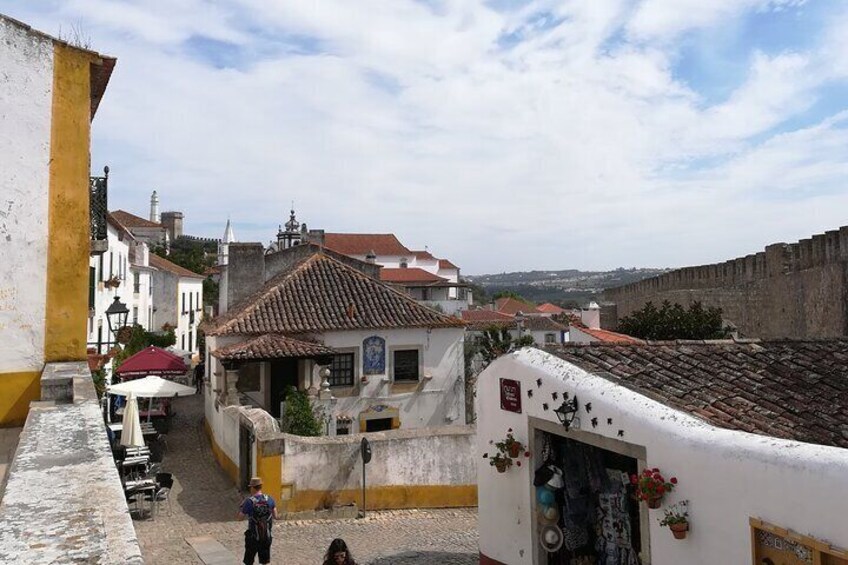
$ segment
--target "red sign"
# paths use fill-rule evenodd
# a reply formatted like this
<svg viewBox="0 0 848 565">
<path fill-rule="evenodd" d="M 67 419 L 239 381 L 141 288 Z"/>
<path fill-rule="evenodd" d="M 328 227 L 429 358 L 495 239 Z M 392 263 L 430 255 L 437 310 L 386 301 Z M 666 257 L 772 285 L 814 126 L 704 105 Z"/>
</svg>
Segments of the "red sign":
<svg viewBox="0 0 848 565">
<path fill-rule="evenodd" d="M 500 406 L 502 410 L 518 413 L 522 413 L 521 404 L 521 386 L 519 381 L 515 380 L 502 378 L 500 381 Z"/>
</svg>

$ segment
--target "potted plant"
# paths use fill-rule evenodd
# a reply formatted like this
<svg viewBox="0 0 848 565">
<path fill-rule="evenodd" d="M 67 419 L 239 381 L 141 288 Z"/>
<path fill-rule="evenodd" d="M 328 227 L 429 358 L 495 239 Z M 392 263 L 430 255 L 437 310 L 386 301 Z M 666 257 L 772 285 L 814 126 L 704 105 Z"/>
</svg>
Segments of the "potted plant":
<svg viewBox="0 0 848 565">
<path fill-rule="evenodd" d="M 631 482 L 636 488 L 636 498 L 647 502 L 649 508 L 655 509 L 661 506 L 664 495 L 673 490 L 678 481 L 676 477 L 672 477 L 667 481 L 657 467 L 652 469 L 646 469 L 639 475 L 631 475 Z"/>
<path fill-rule="evenodd" d="M 685 539 L 689 530 L 688 511 L 688 500 L 683 500 L 664 510 L 664 516 L 660 523 L 661 526 L 668 526 L 672 532 L 675 539 Z"/>
<path fill-rule="evenodd" d="M 524 451 L 524 447 L 522 443 L 514 438 L 513 430 L 509 428 L 505 439 L 497 442 L 490 440 L 489 443 L 495 446 L 497 452 L 493 457 L 489 457 L 488 453 L 483 454 L 483 458 L 489 459 L 490 465 L 496 467 L 499 473 L 504 473 L 513 463 L 520 468 L 521 462 L 519 459 L 523 451 L 524 457 L 530 457 L 530 451 Z"/>
<path fill-rule="evenodd" d="M 114 274 L 113 276 L 106 280 L 103 283 L 106 288 L 117 288 L 120 286 L 121 282 L 120 278 Z"/>
</svg>

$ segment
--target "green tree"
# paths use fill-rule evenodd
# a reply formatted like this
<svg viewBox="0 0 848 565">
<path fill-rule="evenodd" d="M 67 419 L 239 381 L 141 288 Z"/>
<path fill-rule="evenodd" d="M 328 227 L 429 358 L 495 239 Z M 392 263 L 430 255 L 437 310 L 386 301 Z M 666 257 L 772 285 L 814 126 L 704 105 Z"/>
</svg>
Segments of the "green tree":
<svg viewBox="0 0 848 565">
<path fill-rule="evenodd" d="M 113 360 L 113 371 L 117 370 L 126 359 L 144 349 L 152 345 L 163 349 L 176 344 L 176 337 L 173 331 L 160 333 L 148 332 L 141 326 L 137 324 L 131 327 L 128 326 L 122 329 L 119 335 L 119 341 L 125 343 L 123 348 L 114 355 Z"/>
<path fill-rule="evenodd" d="M 509 328 L 505 327 L 500 328 L 496 326 L 492 326 L 484 331 L 479 340 L 479 352 L 483 359 L 485 365 L 487 365 L 502 355 L 523 347 L 532 345 L 535 343 L 532 335 L 526 334 L 518 338 L 513 338 L 510 333 Z"/>
<path fill-rule="evenodd" d="M 324 426 L 322 420 L 317 414 L 308 396 L 304 391 L 300 391 L 290 386 L 287 390 L 285 396 L 285 412 L 282 418 L 281 427 L 284 432 L 300 436 L 319 436 L 323 434 L 324 430 Z"/>
<path fill-rule="evenodd" d="M 497 300 L 501 298 L 512 298 L 520 301 L 529 304 L 530 302 L 517 292 L 510 290 L 502 290 L 497 292 L 492 295 L 492 301 Z"/>
<path fill-rule="evenodd" d="M 641 339 L 660 340 L 690 339 L 695 340 L 722 339 L 730 336 L 731 328 L 723 325 L 721 308 L 706 308 L 699 302 L 694 302 L 687 309 L 678 303 L 672 304 L 666 299 L 658 309 L 652 302 L 648 302 L 644 307 L 619 320 L 618 331 Z"/>
<path fill-rule="evenodd" d="M 463 278 L 460 282 L 467 285 L 469 290 L 472 294 L 472 299 L 474 304 L 484 304 L 488 302 L 488 298 L 485 289 L 482 285 L 471 282 Z"/>
</svg>

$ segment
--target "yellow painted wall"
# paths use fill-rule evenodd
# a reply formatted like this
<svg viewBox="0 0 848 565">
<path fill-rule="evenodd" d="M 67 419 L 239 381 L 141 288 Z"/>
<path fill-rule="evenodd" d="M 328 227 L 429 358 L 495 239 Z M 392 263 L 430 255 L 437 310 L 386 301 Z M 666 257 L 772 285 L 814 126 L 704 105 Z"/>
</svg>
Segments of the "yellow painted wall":
<svg viewBox="0 0 848 565">
<path fill-rule="evenodd" d="M 0 427 L 12 427 L 23 426 L 28 414 L 28 410 L 30 402 L 40 399 L 40 372 L 27 371 L 29 372 L 17 372 L 0 374 Z"/>
<path fill-rule="evenodd" d="M 54 45 L 54 73 L 50 157 L 50 174 L 48 223 L 49 227 L 45 341 L 45 362 L 86 360 L 86 329 L 88 310 L 88 273 L 90 246 L 89 207 L 90 131 L 91 108 L 90 87 L 90 65 L 94 59 L 91 55 L 58 43 Z"/>
<path fill-rule="evenodd" d="M 384 486 L 366 489 L 366 502 L 367 510 L 422 508 L 477 507 L 477 485 L 428 485 L 426 486 Z M 311 511 L 333 506 L 354 503 L 361 506 L 361 489 L 335 491 L 295 490 L 291 499 L 282 502 L 281 507 L 288 512 Z"/>
<path fill-rule="evenodd" d="M 257 464 L 256 475 L 262 479 L 263 485 L 263 492 L 273 497 L 276 502 L 281 501 L 282 483 L 282 456 L 278 454 L 267 456 L 263 455 L 262 442 L 257 442 Z"/>
<path fill-rule="evenodd" d="M 231 479 L 234 484 L 238 485 L 239 479 L 239 474 L 238 465 L 229 458 L 216 442 L 213 434 L 208 422 L 204 421 L 205 430 L 210 441 L 213 454 L 219 465 Z"/>
</svg>

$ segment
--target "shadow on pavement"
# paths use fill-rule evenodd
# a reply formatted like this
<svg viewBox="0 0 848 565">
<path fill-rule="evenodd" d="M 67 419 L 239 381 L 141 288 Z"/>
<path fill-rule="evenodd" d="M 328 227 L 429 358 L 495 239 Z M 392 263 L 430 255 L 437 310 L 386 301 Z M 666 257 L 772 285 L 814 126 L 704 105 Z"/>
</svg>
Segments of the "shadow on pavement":
<svg viewBox="0 0 848 565">
<path fill-rule="evenodd" d="M 479 562 L 479 555 L 468 553 L 458 553 L 434 551 L 410 551 L 389 556 L 381 557 L 366 563 L 366 565 L 477 565 Z"/>
</svg>

